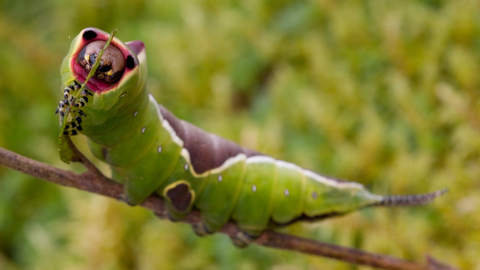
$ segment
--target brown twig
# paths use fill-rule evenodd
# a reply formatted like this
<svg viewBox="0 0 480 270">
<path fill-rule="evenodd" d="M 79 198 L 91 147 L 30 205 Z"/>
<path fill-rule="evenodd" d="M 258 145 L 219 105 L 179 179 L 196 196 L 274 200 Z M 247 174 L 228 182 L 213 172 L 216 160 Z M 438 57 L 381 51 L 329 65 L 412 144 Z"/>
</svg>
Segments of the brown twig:
<svg viewBox="0 0 480 270">
<path fill-rule="evenodd" d="M 454 270 L 455 268 L 448 266 L 429 256 L 427 260 L 427 264 L 420 264 L 400 259 L 378 254 L 371 253 L 356 249 L 348 248 L 283 234 L 270 231 L 266 231 L 254 242 L 257 244 L 275 248 L 296 251 L 319 256 L 327 257 L 347 262 L 375 267 L 384 269 L 413 270 Z M 71 142 L 69 142 L 75 154 L 74 161 L 79 161 L 89 170 L 85 173 L 79 174 L 63 170 L 41 162 L 30 159 L 4 149 L 0 147 L 0 164 L 7 167 L 44 180 L 64 186 L 71 187 L 121 200 L 124 195 L 123 186 L 105 177 Z M 162 199 L 156 196 L 151 196 L 140 205 L 152 211 L 158 216 L 165 217 L 166 210 L 164 205 Z M 220 231 L 232 237 L 234 237 L 239 231 L 235 223 L 229 223 Z M 186 218 L 183 222 L 195 224 L 201 220 L 199 212 L 194 210 Z"/>
</svg>

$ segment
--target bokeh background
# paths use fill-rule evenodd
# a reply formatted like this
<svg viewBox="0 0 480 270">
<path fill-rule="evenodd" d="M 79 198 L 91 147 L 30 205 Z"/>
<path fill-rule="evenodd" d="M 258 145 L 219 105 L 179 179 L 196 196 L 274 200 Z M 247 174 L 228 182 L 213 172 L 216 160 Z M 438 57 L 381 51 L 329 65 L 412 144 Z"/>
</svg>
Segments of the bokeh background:
<svg viewBox="0 0 480 270">
<path fill-rule="evenodd" d="M 233 0 L 126 0 L 120 1 L 0 0 L 0 146 L 37 160 L 70 170 L 81 171 L 81 166 L 62 164 L 57 153 L 58 119 L 54 112 L 62 93 L 59 68 L 73 38 L 85 27 L 94 26 L 109 32 L 114 28 L 118 29 L 117 37 L 124 41 L 139 39 L 146 43 L 149 73 L 148 86 L 157 100 L 179 117 L 246 146 L 325 174 L 362 183 L 378 194 L 416 194 L 448 187 L 451 191 L 428 206 L 406 209 L 368 209 L 343 217 L 312 224 L 295 224 L 282 231 L 304 237 L 418 261 L 430 254 L 462 269 L 480 269 L 480 15 L 480 1 L 425 1 Z M 218 234 L 202 238 L 196 237 L 188 225 L 158 219 L 146 210 L 80 191 L 61 187 L 0 167 L 0 269 L 369 269 L 331 260 L 256 246 L 236 249 L 226 236 Z"/>
</svg>

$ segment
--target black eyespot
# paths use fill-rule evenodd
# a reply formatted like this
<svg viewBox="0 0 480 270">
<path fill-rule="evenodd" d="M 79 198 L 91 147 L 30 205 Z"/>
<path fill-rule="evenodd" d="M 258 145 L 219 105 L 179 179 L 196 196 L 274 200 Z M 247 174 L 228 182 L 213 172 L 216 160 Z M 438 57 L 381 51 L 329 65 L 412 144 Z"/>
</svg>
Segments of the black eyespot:
<svg viewBox="0 0 480 270">
<path fill-rule="evenodd" d="M 127 68 L 132 69 L 135 67 L 135 62 L 132 56 L 130 55 L 129 55 L 126 60 L 126 66 Z"/>
<path fill-rule="evenodd" d="M 90 30 L 83 33 L 83 38 L 86 40 L 90 40 L 96 37 L 97 37 L 97 35 L 94 31 Z"/>
</svg>

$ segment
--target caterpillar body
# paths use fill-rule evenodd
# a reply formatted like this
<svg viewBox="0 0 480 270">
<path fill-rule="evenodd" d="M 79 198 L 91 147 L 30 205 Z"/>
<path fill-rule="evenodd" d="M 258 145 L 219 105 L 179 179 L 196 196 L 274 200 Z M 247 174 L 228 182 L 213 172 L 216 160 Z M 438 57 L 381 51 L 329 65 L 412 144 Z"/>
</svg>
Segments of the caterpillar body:
<svg viewBox="0 0 480 270">
<path fill-rule="evenodd" d="M 57 109 L 62 121 L 71 120 L 61 132 L 63 137 L 82 133 L 88 137 L 89 147 L 94 155 L 110 165 L 113 179 L 123 184 L 127 201 L 132 205 L 138 204 L 154 193 L 162 197 L 166 203 L 169 216 L 172 220 L 180 220 L 194 208 L 201 212 L 202 223 L 194 227 L 198 234 L 214 233 L 219 230 L 229 221 L 235 222 L 242 232 L 240 245 L 248 243 L 248 239 L 256 238 L 265 229 L 289 224 L 298 221 L 317 220 L 332 216 L 345 214 L 357 209 L 370 206 L 420 205 L 428 202 L 446 191 L 440 191 L 419 195 L 397 196 L 384 196 L 372 194 L 359 183 L 344 181 L 321 175 L 292 164 L 240 146 L 233 142 L 207 132 L 187 122 L 180 120 L 158 103 L 146 90 L 146 79 L 147 75 L 145 45 L 140 41 L 122 42 L 116 38 L 109 40 L 110 34 L 95 28 L 86 28 L 72 42 L 70 49 L 61 66 L 62 82 L 65 88 L 62 101 Z M 87 76 L 100 57 L 100 61 L 94 76 L 88 80 Z M 85 89 L 81 91 L 80 84 L 85 84 Z M 68 157 L 62 156 L 63 160 L 68 162 Z"/>
</svg>

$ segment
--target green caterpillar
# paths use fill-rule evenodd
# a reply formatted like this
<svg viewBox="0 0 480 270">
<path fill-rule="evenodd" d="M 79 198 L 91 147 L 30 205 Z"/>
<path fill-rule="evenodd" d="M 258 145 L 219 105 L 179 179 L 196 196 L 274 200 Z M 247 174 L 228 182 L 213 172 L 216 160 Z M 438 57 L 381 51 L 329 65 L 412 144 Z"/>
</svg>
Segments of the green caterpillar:
<svg viewBox="0 0 480 270">
<path fill-rule="evenodd" d="M 70 120 L 62 129 L 61 136 L 69 136 L 81 133 L 87 136 L 90 148 L 93 154 L 110 165 L 113 179 L 124 185 L 127 202 L 133 205 L 139 204 L 154 193 L 164 198 L 171 220 L 180 220 L 194 208 L 201 212 L 202 223 L 195 227 L 196 233 L 203 234 L 217 232 L 229 221 L 235 222 L 242 232 L 239 244 L 246 244 L 267 228 L 282 226 L 298 221 L 318 220 L 347 213 L 360 208 L 371 206 L 405 206 L 425 204 L 446 191 L 441 191 L 420 195 L 396 196 L 381 196 L 370 193 L 360 184 L 327 177 L 243 147 L 221 137 L 208 133 L 189 123 L 178 119 L 154 99 L 145 88 L 147 74 L 145 46 L 141 41 L 122 42 L 116 38 L 109 40 L 110 34 L 94 28 L 86 28 L 72 42 L 70 49 L 61 66 L 62 82 L 65 86 L 64 97 L 57 110 L 63 122 Z M 64 148 L 60 155 L 65 162 L 70 161 Z M 88 80 L 88 72 L 94 72 L 94 76 Z M 98 69 L 94 66 L 99 58 Z M 81 84 L 85 84 L 83 91 Z"/>
</svg>

